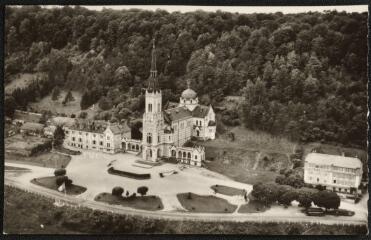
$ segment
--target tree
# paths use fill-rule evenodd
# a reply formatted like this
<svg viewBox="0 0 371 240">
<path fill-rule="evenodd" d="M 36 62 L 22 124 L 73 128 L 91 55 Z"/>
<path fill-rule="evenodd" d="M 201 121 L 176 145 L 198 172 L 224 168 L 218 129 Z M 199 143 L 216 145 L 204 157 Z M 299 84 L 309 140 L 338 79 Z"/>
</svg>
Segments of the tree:
<svg viewBox="0 0 371 240">
<path fill-rule="evenodd" d="M 80 111 L 79 118 L 85 119 L 87 116 L 87 112 L 82 111 L 81 113 Z"/>
<path fill-rule="evenodd" d="M 320 207 L 324 207 L 326 210 L 329 209 L 338 209 L 340 205 L 340 198 L 335 192 L 324 190 L 326 191 L 320 191 L 313 196 L 313 203 L 318 206 Z"/>
<path fill-rule="evenodd" d="M 54 175 L 57 176 L 62 176 L 66 175 L 66 169 L 64 168 L 58 168 L 60 169 L 56 169 L 54 172 Z"/>
<path fill-rule="evenodd" d="M 121 197 L 124 192 L 124 189 L 121 187 L 117 186 L 113 188 L 112 191 L 112 195 L 114 196 Z"/>
<path fill-rule="evenodd" d="M 260 183 L 253 185 L 253 189 L 251 193 L 254 198 L 255 196 L 255 198 L 263 203 L 268 206 L 269 205 L 277 201 L 279 196 L 279 189 L 278 189 L 276 184 L 272 183 Z"/>
<path fill-rule="evenodd" d="M 62 126 L 58 125 L 55 130 L 54 133 L 53 137 L 54 139 L 54 146 L 58 146 L 62 145 L 65 137 L 65 134 L 63 129 Z"/>
<path fill-rule="evenodd" d="M 64 182 L 65 184 L 68 179 L 68 177 L 64 175 L 62 176 L 57 176 L 55 182 L 56 180 L 56 184 L 58 187 L 61 186 Z"/>
<path fill-rule="evenodd" d="M 144 186 L 140 186 L 142 187 L 138 187 L 137 192 L 137 193 L 141 194 L 141 196 L 147 195 L 146 194 L 148 191 L 148 187 Z"/>
<path fill-rule="evenodd" d="M 66 95 L 64 99 L 63 103 L 66 104 L 71 101 L 74 101 L 75 99 L 72 94 L 71 90 L 69 90 Z"/>
<path fill-rule="evenodd" d="M 60 94 L 60 88 L 57 86 L 53 88 L 52 93 L 51 99 L 54 101 L 58 100 L 58 98 Z"/>
<path fill-rule="evenodd" d="M 287 206 L 291 205 L 291 202 L 297 199 L 298 197 L 298 195 L 296 191 L 294 190 L 290 190 L 292 191 L 289 191 L 280 196 L 278 200 L 279 203 L 284 205 Z"/>
<path fill-rule="evenodd" d="M 102 96 L 98 103 L 98 105 L 101 109 L 105 111 L 106 110 L 108 110 L 112 108 L 112 103 L 108 98 L 103 96 L 103 98 Z"/>
<path fill-rule="evenodd" d="M 4 103 L 4 112 L 5 116 L 12 118 L 14 114 L 16 106 L 16 104 L 15 100 L 13 96 L 5 96 Z"/>
</svg>

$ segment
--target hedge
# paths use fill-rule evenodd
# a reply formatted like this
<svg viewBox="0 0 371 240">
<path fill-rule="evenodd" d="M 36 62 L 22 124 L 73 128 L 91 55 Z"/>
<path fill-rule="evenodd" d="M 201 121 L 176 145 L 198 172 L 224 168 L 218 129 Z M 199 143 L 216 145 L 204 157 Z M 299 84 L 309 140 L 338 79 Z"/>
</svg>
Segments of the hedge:
<svg viewBox="0 0 371 240">
<path fill-rule="evenodd" d="M 132 178 L 140 180 L 146 179 L 150 179 L 151 177 L 151 175 L 149 174 L 141 174 L 129 172 L 118 170 L 117 170 L 112 167 L 111 166 L 108 170 L 108 173 L 115 175 L 126 177 Z"/>
</svg>

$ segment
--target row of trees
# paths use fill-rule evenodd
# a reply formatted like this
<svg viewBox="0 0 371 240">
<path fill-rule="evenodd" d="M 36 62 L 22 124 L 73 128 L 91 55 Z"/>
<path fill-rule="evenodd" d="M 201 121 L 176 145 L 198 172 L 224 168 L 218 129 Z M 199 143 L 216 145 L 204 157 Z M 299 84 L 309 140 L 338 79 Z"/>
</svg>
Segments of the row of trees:
<svg viewBox="0 0 371 240">
<path fill-rule="evenodd" d="M 112 189 L 112 194 L 113 196 L 122 197 L 123 193 L 125 192 L 123 188 L 121 187 L 117 186 Z M 144 186 L 141 186 L 137 188 L 137 193 L 141 195 L 141 196 L 145 196 L 146 195 L 148 191 L 148 187 Z M 129 191 L 126 191 L 126 197 L 129 197 L 130 194 Z M 131 195 L 135 197 L 135 192 L 134 195 Z"/>
<path fill-rule="evenodd" d="M 6 76 L 21 72 L 46 72 L 50 82 L 63 88 L 76 90 L 84 93 L 80 106 L 84 109 L 97 102 L 107 111 L 121 103 L 131 104 L 128 99 L 140 100 L 141 91 L 146 85 L 150 67 L 151 39 L 156 35 L 157 61 L 160 84 L 164 94 L 163 101 L 178 100 L 179 95 L 186 86 L 186 79 L 191 79 L 192 87 L 197 91 L 201 103 L 219 105 L 226 95 L 239 95 L 245 98 L 238 110 L 238 117 L 226 111 L 223 122 L 230 125 L 244 124 L 247 128 L 263 130 L 278 135 L 286 135 L 295 140 L 308 141 L 331 141 L 366 146 L 366 132 L 367 94 L 365 86 L 367 82 L 367 13 L 351 13 L 331 11 L 323 13 L 316 12 L 293 14 L 241 14 L 218 11 L 210 12 L 169 13 L 165 11 L 121 10 L 90 11 L 81 7 L 68 7 L 47 9 L 36 6 L 27 6 L 18 8 L 6 7 L 5 25 L 5 70 Z M 135 116 L 137 109 L 130 108 L 131 114 Z"/>
<path fill-rule="evenodd" d="M 315 189 L 302 188 L 300 189 L 294 189 L 293 187 L 286 185 L 279 185 L 275 183 L 258 183 L 253 186 L 252 196 L 263 203 L 268 206 L 276 202 L 283 205 L 287 206 L 291 205 L 291 202 L 295 200 L 299 202 L 299 206 L 303 207 L 308 208 L 312 205 L 312 202 L 319 207 L 322 207 L 326 209 L 337 209 L 340 205 L 340 197 L 336 193 L 329 191 L 319 191 Z"/>
</svg>

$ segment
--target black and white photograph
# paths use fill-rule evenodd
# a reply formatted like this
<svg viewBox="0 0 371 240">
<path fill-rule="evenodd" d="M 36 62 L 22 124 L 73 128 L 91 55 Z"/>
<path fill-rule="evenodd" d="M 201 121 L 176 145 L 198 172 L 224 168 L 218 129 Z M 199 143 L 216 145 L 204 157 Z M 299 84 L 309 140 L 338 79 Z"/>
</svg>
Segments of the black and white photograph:
<svg viewBox="0 0 371 240">
<path fill-rule="evenodd" d="M 64 234 L 94 235 L 151 234 L 326 235 L 368 235 L 368 91 L 368 5 L 298 6 L 111 5 L 6 5 L 4 20 L 4 76 L 3 81 L 4 161 L 3 234 Z"/>
</svg>

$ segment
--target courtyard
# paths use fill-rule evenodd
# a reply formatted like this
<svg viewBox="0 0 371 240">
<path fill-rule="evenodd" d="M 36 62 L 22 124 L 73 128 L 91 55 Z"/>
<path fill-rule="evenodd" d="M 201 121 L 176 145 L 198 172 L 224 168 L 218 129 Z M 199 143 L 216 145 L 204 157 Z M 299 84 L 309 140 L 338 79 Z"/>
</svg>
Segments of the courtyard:
<svg viewBox="0 0 371 240">
<path fill-rule="evenodd" d="M 291 207 L 286 208 L 278 205 L 274 205 L 264 212 L 254 213 L 244 213 L 238 210 L 246 203 L 243 196 L 216 192 L 215 194 L 214 190 L 216 185 L 245 190 L 248 195 L 252 190 L 252 185 L 241 183 L 230 179 L 218 173 L 203 168 L 193 167 L 182 167 L 179 165 L 166 163 L 159 166 L 149 167 L 136 162 L 141 157 L 127 153 L 109 154 L 88 150 L 79 155 L 72 155 L 70 163 L 66 166 L 67 175 L 74 183 L 86 188 L 87 190 L 81 194 L 73 197 L 80 201 L 95 201 L 98 195 L 104 193 L 110 193 L 115 186 L 120 186 L 131 194 L 137 192 L 137 188 L 141 186 L 147 186 L 149 190 L 146 195 L 157 196 L 161 201 L 164 207 L 159 212 L 175 213 L 182 214 L 186 212 L 192 212 L 189 214 L 196 214 L 193 209 L 189 210 L 180 203 L 178 195 L 192 193 L 192 200 L 197 195 L 201 196 L 200 199 L 214 197 L 226 202 L 222 205 L 230 206 L 233 211 L 226 211 L 221 214 L 239 217 L 245 216 L 254 216 L 258 219 L 269 217 L 290 217 L 307 219 L 307 217 L 301 210 L 294 201 Z M 33 184 L 30 181 L 35 178 L 53 176 L 54 168 L 33 166 L 11 162 L 6 162 L 6 166 L 29 168 L 31 172 L 24 172 L 16 175 L 7 173 L 5 177 L 21 182 L 25 186 Z M 355 211 L 355 215 L 351 217 L 346 217 L 347 219 L 362 220 L 367 220 L 367 199 L 366 195 L 358 204 L 342 201 L 340 208 L 347 209 Z M 151 175 L 150 179 L 136 179 L 109 174 L 107 170 L 110 166 L 118 170 Z M 160 177 L 160 173 L 175 171 L 178 173 Z M 326 219 L 340 220 L 339 217 L 331 216 L 325 216 Z M 213 213 L 224 212 L 224 208 Z M 217 206 L 221 201 L 215 201 Z M 198 214 L 207 214 L 201 212 Z"/>
</svg>

